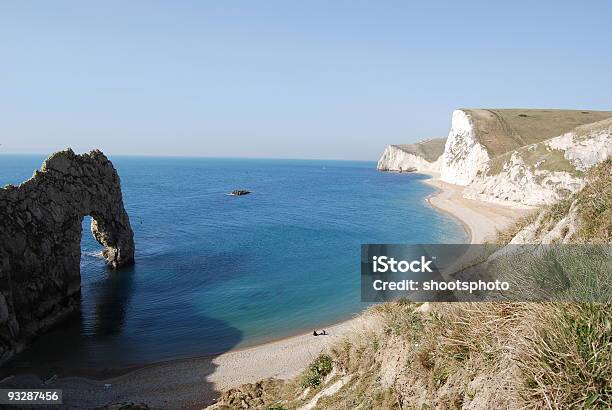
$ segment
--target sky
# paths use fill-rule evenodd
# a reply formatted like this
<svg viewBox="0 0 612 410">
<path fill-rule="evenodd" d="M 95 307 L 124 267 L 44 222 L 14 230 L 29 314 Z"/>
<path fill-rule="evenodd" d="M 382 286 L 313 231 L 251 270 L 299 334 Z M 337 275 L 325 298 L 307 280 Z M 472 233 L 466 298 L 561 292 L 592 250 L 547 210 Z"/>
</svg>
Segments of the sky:
<svg viewBox="0 0 612 410">
<path fill-rule="evenodd" d="M 388 144 L 408 143 L 448 134 L 452 110 L 460 107 L 612 109 L 612 2 L 608 1 L 272 1 L 137 1 L 72 2 L 58 1 L 0 1 L 0 153 L 48 153 L 68 147 L 80 152 L 98 148 L 111 155 L 150 155 L 236 157 L 355 159 L 375 160 Z"/>
</svg>

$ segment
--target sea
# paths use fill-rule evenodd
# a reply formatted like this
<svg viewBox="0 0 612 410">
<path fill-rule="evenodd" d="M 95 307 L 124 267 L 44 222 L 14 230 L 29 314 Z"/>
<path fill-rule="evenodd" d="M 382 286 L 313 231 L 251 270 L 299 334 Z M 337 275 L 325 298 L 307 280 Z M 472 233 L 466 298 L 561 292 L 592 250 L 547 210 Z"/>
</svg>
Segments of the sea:
<svg viewBox="0 0 612 410">
<path fill-rule="evenodd" d="M 18 368 L 89 369 L 122 368 L 181 358 L 213 355 L 319 329 L 355 316 L 369 305 L 360 301 L 360 245 L 366 243 L 464 243 L 468 238 L 460 222 L 432 208 L 425 200 L 435 189 L 424 183 L 428 176 L 411 173 L 387 173 L 377 171 L 375 162 L 310 160 L 134 157 L 110 156 L 121 178 L 124 203 L 135 235 L 135 265 L 116 271 L 109 270 L 100 256 L 102 248 L 91 235 L 89 216 L 83 222 L 81 269 L 82 286 L 80 314 L 38 339 L 11 363 Z M 16 184 L 29 179 L 45 158 L 37 155 L 0 155 L 0 185 Z M 243 196 L 228 196 L 229 191 L 245 188 L 253 193 Z"/>
</svg>

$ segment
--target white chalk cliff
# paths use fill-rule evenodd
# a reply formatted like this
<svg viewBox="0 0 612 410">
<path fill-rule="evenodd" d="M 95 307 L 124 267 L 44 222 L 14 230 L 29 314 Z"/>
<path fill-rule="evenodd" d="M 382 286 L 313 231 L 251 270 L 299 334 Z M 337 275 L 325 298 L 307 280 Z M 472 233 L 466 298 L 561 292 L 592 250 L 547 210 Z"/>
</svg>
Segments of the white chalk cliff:
<svg viewBox="0 0 612 410">
<path fill-rule="evenodd" d="M 377 164 L 379 170 L 430 172 L 439 172 L 442 180 L 448 183 L 465 186 L 464 197 L 520 207 L 538 206 L 553 203 L 584 187 L 584 171 L 612 156 L 612 113 L 598 112 L 557 112 L 549 110 L 455 110 L 452 116 L 452 125 L 441 157 L 434 161 L 428 161 L 416 152 L 408 152 L 400 146 L 388 146 Z M 545 130 L 542 135 L 547 136 L 554 132 L 554 120 L 538 118 L 543 113 L 560 116 L 576 116 L 568 123 L 581 123 L 580 114 L 597 115 L 606 119 L 576 126 L 568 132 L 549 138 L 538 138 L 539 127 Z M 532 134 L 527 138 L 520 135 L 519 131 Z M 510 125 L 503 116 L 515 123 Z M 530 144 L 525 141 L 536 141 Z"/>
<path fill-rule="evenodd" d="M 476 176 L 480 172 L 486 169 L 487 164 L 490 159 L 486 149 L 479 141 L 476 135 L 474 124 L 469 114 L 462 110 L 455 110 L 452 115 L 452 125 L 446 143 L 441 163 L 441 179 L 446 182 L 464 186 L 469 184 Z"/>
<path fill-rule="evenodd" d="M 465 197 L 492 202 L 531 206 L 538 206 L 554 203 L 583 188 L 585 184 L 583 172 L 612 156 L 612 118 L 584 126 L 563 135 L 521 148 L 496 159 L 501 165 L 501 171 L 497 173 L 487 163 L 487 172 L 478 172 L 464 192 Z"/>
<path fill-rule="evenodd" d="M 379 160 L 377 165 L 377 169 L 382 171 L 405 172 L 417 172 L 440 173 L 441 156 L 444 148 L 444 139 L 427 139 L 416 144 L 402 145 L 391 145 L 387 146 Z"/>
</svg>

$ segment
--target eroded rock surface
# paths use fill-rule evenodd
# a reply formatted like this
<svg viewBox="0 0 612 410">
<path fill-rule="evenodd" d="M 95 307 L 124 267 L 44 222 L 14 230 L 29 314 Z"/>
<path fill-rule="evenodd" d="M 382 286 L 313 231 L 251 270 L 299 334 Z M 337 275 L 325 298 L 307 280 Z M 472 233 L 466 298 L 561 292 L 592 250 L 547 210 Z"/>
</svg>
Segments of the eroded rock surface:
<svg viewBox="0 0 612 410">
<path fill-rule="evenodd" d="M 82 220 L 87 214 L 92 217 L 91 230 L 97 241 L 104 246 L 103 256 L 111 268 L 117 268 L 132 263 L 134 256 L 133 233 L 123 203 L 119 177 L 112 164 L 103 153 L 97 150 L 78 156 L 71 149 L 52 154 L 35 173 L 32 178 L 18 186 L 8 185 L 0 190 L 0 365 L 25 347 L 29 340 L 79 309 Z"/>
<path fill-rule="evenodd" d="M 445 139 L 439 138 L 426 140 L 415 144 L 395 145 L 388 145 L 379 160 L 377 165 L 377 169 L 383 171 L 408 172 L 425 172 L 440 173 L 441 157 L 443 153 L 445 144 Z"/>
</svg>

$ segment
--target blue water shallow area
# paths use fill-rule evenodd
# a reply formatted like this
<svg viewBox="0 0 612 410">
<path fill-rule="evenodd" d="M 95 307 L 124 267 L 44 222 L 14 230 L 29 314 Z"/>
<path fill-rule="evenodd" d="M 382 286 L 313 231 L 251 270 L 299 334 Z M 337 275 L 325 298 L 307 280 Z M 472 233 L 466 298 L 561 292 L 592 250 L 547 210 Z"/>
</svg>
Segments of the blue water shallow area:
<svg viewBox="0 0 612 410">
<path fill-rule="evenodd" d="M 42 365 L 78 368 L 121 367 L 183 357 L 210 355 L 307 331 L 348 318 L 366 307 L 360 300 L 360 243 L 463 243 L 467 235 L 457 221 L 432 209 L 424 199 L 434 191 L 422 182 L 427 176 L 376 172 L 374 162 L 130 157 L 110 157 L 121 176 L 125 204 L 135 233 L 136 262 L 133 267 L 116 272 L 109 271 L 98 255 L 101 248 L 89 232 L 89 218 L 84 219 L 82 245 L 82 311 L 80 316 L 42 337 L 15 361 L 19 366 Z M 30 177 L 34 169 L 39 168 L 44 157 L 3 155 L 0 159 L 0 184 L 18 183 Z M 253 194 L 240 197 L 226 196 L 229 191 L 240 188 L 249 189 Z"/>
</svg>

